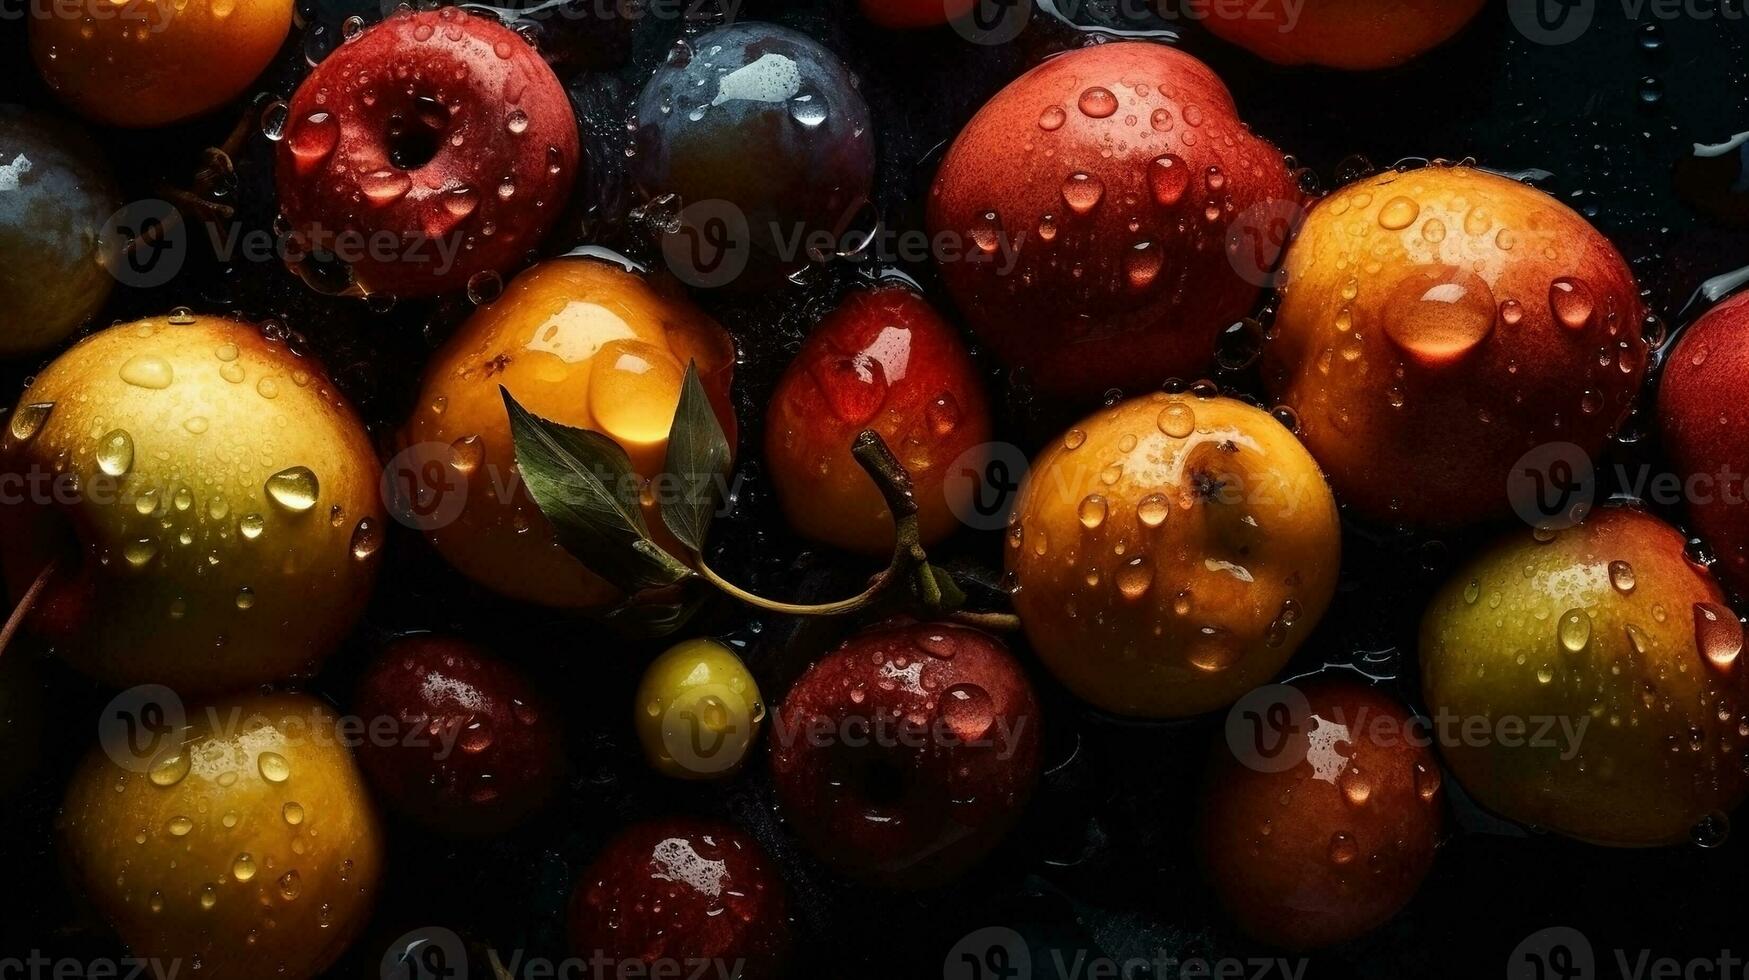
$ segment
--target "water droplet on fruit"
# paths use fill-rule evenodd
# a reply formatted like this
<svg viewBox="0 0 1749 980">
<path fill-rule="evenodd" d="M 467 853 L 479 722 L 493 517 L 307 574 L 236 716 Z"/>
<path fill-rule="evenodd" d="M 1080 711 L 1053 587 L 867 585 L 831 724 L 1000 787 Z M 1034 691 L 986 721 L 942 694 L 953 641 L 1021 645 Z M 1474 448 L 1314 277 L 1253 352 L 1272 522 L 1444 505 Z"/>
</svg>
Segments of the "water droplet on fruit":
<svg viewBox="0 0 1749 980">
<path fill-rule="evenodd" d="M 291 129 L 287 144 L 300 170 L 307 172 L 331 155 L 338 144 L 340 133 L 338 121 L 327 111 L 318 111 L 308 115 Z"/>
<path fill-rule="evenodd" d="M 1407 356 L 1427 366 L 1439 366 L 1459 360 L 1478 348 L 1492 331 L 1498 306 L 1487 284 L 1475 273 L 1452 269 L 1441 275 L 1428 274 L 1409 278 L 1395 290 L 1387 304 L 1385 333 L 1392 343 Z"/>
<path fill-rule="evenodd" d="M 1171 154 L 1166 154 L 1154 159 L 1148 167 L 1148 182 L 1152 196 L 1156 204 L 1162 207 L 1170 207 L 1177 204 L 1183 197 L 1190 183 L 1189 168 L 1181 158 Z"/>
<path fill-rule="evenodd" d="M 373 519 L 367 517 L 361 519 L 355 527 L 350 542 L 351 554 L 358 560 L 366 560 L 373 556 L 382 546 L 383 536 L 381 529 Z"/>
<path fill-rule="evenodd" d="M 301 892 L 301 881 L 298 872 L 294 869 L 288 871 L 278 879 L 277 883 L 281 897 L 287 901 L 295 900 Z"/>
<path fill-rule="evenodd" d="M 315 507 L 319 494 L 319 483 L 315 474 L 307 467 L 298 466 L 286 469 L 270 477 L 265 485 L 266 492 L 274 502 L 290 511 L 302 513 Z"/>
<path fill-rule="evenodd" d="M 1345 832 L 1337 832 L 1331 838 L 1328 850 L 1329 859 L 1335 865 L 1344 866 L 1353 862 L 1359 855 L 1359 848 L 1351 834 Z"/>
<path fill-rule="evenodd" d="M 1420 214 L 1420 206 L 1409 197 L 1397 196 L 1386 203 L 1381 210 L 1378 218 L 1380 226 L 1388 230 L 1400 230 L 1412 224 Z"/>
<path fill-rule="evenodd" d="M 1720 670 L 1728 670 L 1739 660 L 1744 644 L 1744 631 L 1741 623 L 1731 611 L 1718 604 L 1703 602 L 1694 605 L 1694 623 L 1697 648 L 1711 665 Z"/>
<path fill-rule="evenodd" d="M 887 383 L 884 371 L 879 361 L 865 354 L 815 363 L 811 369 L 816 384 L 837 417 L 846 424 L 861 425 L 871 421 L 884 405 L 887 397 Z"/>
<path fill-rule="evenodd" d="M 245 539 L 252 541 L 259 538 L 265 531 L 265 518 L 259 514 L 248 514 L 239 520 L 239 531 Z"/>
<path fill-rule="evenodd" d="M 1163 433 L 1173 438 L 1186 438 L 1194 432 L 1196 423 L 1195 411 L 1188 404 L 1178 401 L 1173 401 L 1164 408 L 1158 416 L 1157 425 Z"/>
<path fill-rule="evenodd" d="M 1116 583 L 1120 592 L 1126 599 L 1135 600 L 1146 594 L 1152 586 L 1154 578 L 1153 564 L 1144 556 L 1138 556 L 1121 566 L 1116 575 Z"/>
<path fill-rule="evenodd" d="M 21 443 L 30 441 L 40 432 L 54 408 L 54 403 L 37 403 L 20 406 L 14 411 L 9 426 L 9 432 L 14 440 Z"/>
<path fill-rule="evenodd" d="M 1557 321 L 1569 330 L 1582 330 L 1590 323 L 1595 311 L 1595 304 L 1589 287 L 1581 281 L 1570 277 L 1562 277 L 1552 282 L 1550 292 L 1550 306 Z"/>
<path fill-rule="evenodd" d="M 943 692 L 941 699 L 942 717 L 951 732 L 963 742 L 980 741 L 989 733 L 995 722 L 994 702 L 988 692 L 980 686 L 968 683 L 951 686 Z"/>
<path fill-rule="evenodd" d="M 290 778 L 291 772 L 289 764 L 285 758 L 276 752 L 262 752 L 258 758 L 258 767 L 260 774 L 267 782 L 276 784 L 285 782 Z"/>
<path fill-rule="evenodd" d="M 148 780 L 154 785 L 162 788 L 174 786 L 187 776 L 191 768 L 192 758 L 184 749 L 177 748 L 157 758 L 148 771 Z"/>
<path fill-rule="evenodd" d="M 1608 570 L 1611 583 L 1615 589 L 1625 595 L 1633 592 L 1636 586 L 1636 576 L 1633 567 L 1626 561 L 1616 560 L 1609 563 Z"/>
<path fill-rule="evenodd" d="M 1154 528 L 1161 526 L 1167 519 L 1170 513 L 1170 503 L 1164 495 L 1156 493 L 1145 497 L 1137 504 L 1137 517 L 1144 526 Z"/>
<path fill-rule="evenodd" d="M 1046 108 L 1039 117 L 1038 124 L 1041 129 L 1047 131 L 1054 131 L 1062 127 L 1067 119 L 1067 114 L 1061 106 L 1053 105 Z"/>
<path fill-rule="evenodd" d="M 1730 835 L 1731 827 L 1728 815 L 1721 811 L 1711 811 L 1700 819 L 1691 830 L 1691 840 L 1699 847 L 1709 849 L 1720 847 L 1727 841 Z"/>
<path fill-rule="evenodd" d="M 96 460 L 102 472 L 113 477 L 119 477 L 128 473 L 133 467 L 135 449 L 131 435 L 126 430 L 116 429 L 103 436 L 99 442 L 96 454 Z"/>
<path fill-rule="evenodd" d="M 136 355 L 124 363 L 120 369 L 119 376 L 123 382 L 136 387 L 152 390 L 161 390 L 169 388 L 174 380 L 174 372 L 170 363 L 162 357 L 151 355 Z"/>
<path fill-rule="evenodd" d="M 1096 529 L 1104 523 L 1108 512 L 1108 504 L 1105 498 L 1096 494 L 1092 494 L 1083 499 L 1078 509 L 1079 520 L 1083 526 L 1089 530 Z"/>
<path fill-rule="evenodd" d="M 189 817 L 179 815 L 171 818 L 166 825 L 166 830 L 172 837 L 183 837 L 189 834 L 194 828 L 195 824 Z"/>
<path fill-rule="evenodd" d="M 244 853 L 238 855 L 232 865 L 232 875 L 236 881 L 243 883 L 252 880 L 256 873 L 256 866 L 251 854 Z"/>
<path fill-rule="evenodd" d="M 123 558 L 132 568 L 142 568 L 153 561 L 157 557 L 158 549 L 157 543 L 147 537 L 129 541 L 123 548 Z"/>
<path fill-rule="evenodd" d="M 1065 181 L 1062 187 L 1062 197 L 1071 210 L 1078 214 L 1087 214 L 1098 206 L 1104 194 L 1104 185 L 1098 178 L 1083 172 L 1077 172 L 1070 175 Z"/>
<path fill-rule="evenodd" d="M 1103 87 L 1095 86 L 1084 90 L 1078 99 L 1078 107 L 1082 113 L 1091 118 L 1106 118 L 1112 115 L 1118 107 L 1118 101 L 1111 91 Z"/>
<path fill-rule="evenodd" d="M 1558 637 L 1561 645 L 1568 653 L 1575 654 L 1582 652 L 1590 645 L 1592 634 L 1592 622 L 1590 617 L 1583 609 L 1572 609 L 1563 615 L 1558 625 Z"/>
<path fill-rule="evenodd" d="M 298 803 L 293 801 L 285 803 L 282 809 L 282 817 L 288 825 L 296 826 L 303 823 L 305 815 L 304 808 Z"/>
</svg>

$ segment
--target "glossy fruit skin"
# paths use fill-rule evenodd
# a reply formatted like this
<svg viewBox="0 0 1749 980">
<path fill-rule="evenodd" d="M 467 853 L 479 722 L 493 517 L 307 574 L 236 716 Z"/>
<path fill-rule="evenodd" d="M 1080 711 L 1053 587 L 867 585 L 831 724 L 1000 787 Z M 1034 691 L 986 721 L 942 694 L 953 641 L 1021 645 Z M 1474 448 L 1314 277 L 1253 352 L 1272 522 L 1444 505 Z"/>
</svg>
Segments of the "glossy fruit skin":
<svg viewBox="0 0 1749 980">
<path fill-rule="evenodd" d="M 580 151 L 576 120 L 563 86 L 536 50 L 514 32 L 490 19 L 445 7 L 395 13 L 339 47 L 312 72 L 293 97 L 278 152 L 277 179 L 282 214 L 306 242 L 331 249 L 335 235 L 348 235 L 353 244 L 349 270 L 358 289 L 406 297 L 458 291 L 484 273 L 507 274 L 537 247 L 563 211 L 578 175 Z M 357 246 L 382 238 L 398 242 L 391 258 Z"/>
<path fill-rule="evenodd" d="M 866 105 L 848 68 L 829 50 L 805 34 L 771 24 L 747 22 L 719 28 L 690 40 L 690 58 L 671 58 L 657 69 L 638 97 L 632 177 L 647 198 L 675 194 L 683 206 L 722 201 L 738 210 L 751 235 L 748 280 L 762 282 L 809 261 L 808 254 L 790 249 L 790 241 L 808 232 L 832 232 L 835 238 L 857 218 L 871 191 L 874 169 L 873 129 Z M 796 117 L 806 111 L 808 124 Z"/>
<path fill-rule="evenodd" d="M 890 889 L 927 888 L 953 880 L 990 852 L 1016 821 L 1038 777 L 1041 716 L 1038 701 L 1018 662 L 997 639 L 979 631 L 948 624 L 896 622 L 862 631 L 817 663 L 796 682 L 782 702 L 773 736 L 772 773 L 777 797 L 793 830 L 818 858 L 843 874 Z"/>
<path fill-rule="evenodd" d="M 556 607 L 600 608 L 618 602 L 621 593 L 564 551 L 543 515 L 514 476 L 515 457 L 501 385 L 534 415 L 566 425 L 601 432 L 625 448 L 637 473 L 650 480 L 662 470 L 668 436 L 688 362 L 694 363 L 733 447 L 736 429 L 729 393 L 736 350 L 730 335 L 672 284 L 596 258 L 567 258 L 540 263 L 513 281 L 497 301 L 475 313 L 429 362 L 413 416 L 402 430 L 403 446 L 441 462 L 465 503 L 453 521 L 428 528 L 431 541 L 457 569 L 483 585 L 512 598 Z M 654 500 L 644 510 L 654 538 L 677 555 L 683 551 L 666 532 Z M 499 497 L 500 485 L 514 488 L 508 500 Z M 435 512 L 445 514 L 447 501 L 439 500 Z"/>
<path fill-rule="evenodd" d="M 965 18 L 973 9 L 973 0 L 859 0 L 859 7 L 863 16 L 878 26 L 895 29 L 910 29 L 935 27 Z"/>
<path fill-rule="evenodd" d="M 250 323 L 178 312 L 104 330 L 78 343 L 37 376 L 0 433 L 0 473 L 28 488 L 26 505 L 0 507 L 0 535 L 19 545 L 0 554 L 8 587 L 19 596 L 52 558 L 61 562 L 28 627 L 74 664 L 109 685 L 166 684 L 185 694 L 231 690 L 311 671 L 352 630 L 370 596 L 386 531 L 376 456 L 361 422 L 314 361 L 294 353 Z"/>
<path fill-rule="evenodd" d="M 807 538 L 869 555 L 891 555 L 895 533 L 892 517 L 879 490 L 851 453 L 858 434 L 869 427 L 878 432 L 913 478 L 923 545 L 935 545 L 958 529 L 975 482 L 960 471 L 983 472 L 991 436 L 990 412 L 979 375 L 958 335 L 921 297 L 906 287 L 889 286 L 850 293 L 815 329 L 778 384 L 767 416 L 765 448 L 770 472 L 790 525 Z"/>
<path fill-rule="evenodd" d="M 1423 620 L 1420 642 L 1424 693 L 1433 717 L 1552 718 L 1588 724 L 1571 759 L 1562 760 L 1564 744 L 1478 747 L 1464 742 L 1442 746 L 1449 769 L 1477 801 L 1509 818 L 1594 843 L 1618 846 L 1654 846 L 1687 841 L 1693 828 L 1715 811 L 1730 811 L 1749 793 L 1749 760 L 1737 727 L 1748 723 L 1749 684 L 1741 658 L 1743 630 L 1711 576 L 1686 559 L 1682 534 L 1641 511 L 1608 508 L 1541 544 L 1530 531 L 1516 532 L 1458 572 L 1436 597 Z M 1589 618 L 1589 629 L 1566 623 L 1573 610 Z"/>
<path fill-rule="evenodd" d="M 1509 514 L 1508 473 L 1527 450 L 1566 441 L 1595 456 L 1630 408 L 1647 368 L 1648 350 L 1641 334 L 1645 312 L 1630 269 L 1610 242 L 1562 203 L 1527 185 L 1468 167 L 1437 165 L 1405 172 L 1387 171 L 1342 188 L 1315 206 L 1288 251 L 1274 339 L 1264 349 L 1263 378 L 1272 395 L 1298 412 L 1301 437 L 1320 461 L 1342 502 L 1369 521 L 1431 527 L 1469 524 Z"/>
<path fill-rule="evenodd" d="M 1011 518 L 1006 564 L 1016 583 L 1015 606 L 1034 649 L 1055 675 L 1082 699 L 1109 712 L 1141 717 L 1185 717 L 1222 708 L 1278 673 L 1322 616 L 1335 592 L 1341 547 L 1337 507 L 1317 465 L 1288 429 L 1267 413 L 1237 400 L 1157 393 L 1100 410 L 1048 447 L 1036 460 Z"/>
<path fill-rule="evenodd" d="M 1740 596 L 1749 595 L 1749 513 L 1745 507 L 1744 461 L 1749 459 L 1749 415 L 1744 412 L 1741 394 L 1749 385 L 1749 294 L 1742 294 L 1720 304 L 1686 330 L 1668 358 L 1661 380 L 1658 408 L 1664 444 L 1685 484 L 1703 477 L 1708 482 L 1689 499 L 1689 514 L 1696 529 L 1719 558 L 1713 570 L 1730 590 Z"/>
<path fill-rule="evenodd" d="M 14 106 L 0 106 L 0 197 L 0 306 L 9 311 L 7 322 L 0 330 L 0 359 L 35 353 L 54 347 L 97 312 L 107 300 L 114 281 L 104 266 L 99 237 L 107 221 L 122 205 L 107 164 L 90 138 L 69 124 Z"/>
<path fill-rule="evenodd" d="M 1284 4 L 1269 3 L 1239 9 L 1244 13 L 1222 12 L 1217 0 L 1190 0 L 1188 11 L 1217 36 L 1246 48 L 1263 59 L 1286 65 L 1310 64 L 1346 70 L 1384 69 L 1404 63 L 1456 36 L 1482 8 L 1486 0 L 1310 0 L 1296 10 Z"/>
<path fill-rule="evenodd" d="M 1208 772 L 1200 814 L 1200 841 L 1209 879 L 1230 915 L 1248 932 L 1266 943 L 1294 950 L 1319 949 L 1358 938 L 1390 919 L 1411 901 L 1434 862 L 1444 818 L 1442 779 L 1426 725 L 1415 725 L 1408 710 L 1387 695 L 1350 679 L 1318 679 L 1299 685 L 1309 711 L 1287 738 L 1295 765 L 1275 773 L 1242 761 L 1224 739 L 1218 743 Z"/>
<path fill-rule="evenodd" d="M 1022 368 L 1045 393 L 1090 400 L 1112 388 L 1147 389 L 1179 376 L 1195 377 L 1209 368 L 1220 332 L 1254 311 L 1270 270 L 1249 268 L 1253 233 L 1264 234 L 1277 216 L 1292 213 L 1301 196 L 1281 153 L 1246 130 L 1226 88 L 1206 65 L 1166 45 L 1125 41 L 1085 48 L 1050 59 L 1001 90 L 962 130 L 938 170 L 927 212 L 930 234 L 967 243 L 956 257 L 938 256 L 944 281 L 973 330 L 1010 366 Z"/>
<path fill-rule="evenodd" d="M 359 749 L 359 762 L 379 793 L 398 813 L 439 833 L 460 837 L 494 835 L 518 826 L 550 799 L 564 777 L 562 735 L 556 713 L 522 673 L 467 641 L 421 633 L 391 642 L 360 682 L 354 712 L 368 723 L 392 719 L 397 738 L 366 741 Z"/>
<path fill-rule="evenodd" d="M 643 822 L 624 831 L 605 848 L 579 880 L 570 904 L 569 922 L 573 948 L 584 957 L 604 956 L 609 974 L 644 963 L 653 977 L 657 968 L 687 974 L 686 964 L 713 961 L 709 975 L 729 975 L 738 962 L 745 980 L 768 980 L 781 976 L 791 945 L 787 890 L 775 867 L 752 838 L 734 827 L 711 820 L 675 818 Z"/>
<path fill-rule="evenodd" d="M 73 0 L 31 6 L 30 45 L 37 67 L 50 88 L 68 107 L 97 122 L 118 127 L 154 128 L 207 113 L 242 95 L 277 55 L 292 26 L 293 0 L 137 0 L 119 5 L 109 0 Z"/>
<path fill-rule="evenodd" d="M 646 670 L 634 698 L 633 721 L 650 767 L 667 776 L 688 780 L 729 778 L 741 769 L 757 738 L 767 711 L 757 683 L 744 663 L 728 647 L 706 638 L 682 642 L 655 658 Z"/>
<path fill-rule="evenodd" d="M 346 749 L 332 710 L 303 695 L 254 695 L 189 708 L 184 748 L 190 768 L 171 785 L 158 785 L 170 769 L 167 752 L 150 765 L 122 767 L 101 748 L 94 749 L 71 779 L 59 825 L 69 868 L 86 895 L 136 956 L 200 965 L 201 977 L 318 977 L 356 937 L 371 913 L 383 860 L 383 843 L 366 786 Z"/>
</svg>

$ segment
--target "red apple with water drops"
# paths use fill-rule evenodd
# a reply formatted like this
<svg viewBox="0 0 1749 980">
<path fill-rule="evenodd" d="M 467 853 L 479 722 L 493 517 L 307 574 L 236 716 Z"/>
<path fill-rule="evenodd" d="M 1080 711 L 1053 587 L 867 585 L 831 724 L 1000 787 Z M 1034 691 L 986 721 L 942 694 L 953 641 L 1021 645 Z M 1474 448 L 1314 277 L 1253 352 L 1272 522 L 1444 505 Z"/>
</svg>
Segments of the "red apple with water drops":
<svg viewBox="0 0 1749 980">
<path fill-rule="evenodd" d="M 880 433 L 913 479 L 923 545 L 936 545 L 960 526 L 957 514 L 966 513 L 976 475 L 983 471 L 992 424 L 979 375 L 958 335 L 919 294 L 904 286 L 887 286 L 852 292 L 819 324 L 779 382 L 767 416 L 766 453 L 773 481 L 791 526 L 808 538 L 876 556 L 892 552 L 895 526 L 882 494 L 851 453 L 859 432 L 871 428 Z"/>
<path fill-rule="evenodd" d="M 281 212 L 295 242 L 333 256 L 294 263 L 294 268 L 319 289 L 418 297 L 462 289 L 478 275 L 508 273 L 536 248 L 564 209 L 575 181 L 580 154 L 577 124 L 565 89 L 534 47 L 497 21 L 452 7 L 400 11 L 344 43 L 312 72 L 290 101 L 279 142 L 277 176 Z"/>
<path fill-rule="evenodd" d="M 1749 487 L 1745 486 L 1745 470 L 1749 470 L 1749 415 L 1742 393 L 1749 389 L 1749 292 L 1723 302 L 1687 329 L 1670 355 L 1662 376 L 1658 409 L 1665 445 L 1679 474 L 1690 488 L 1688 511 L 1695 529 L 1718 557 L 1713 571 L 1737 596 L 1749 596 Z"/>
<path fill-rule="evenodd" d="M 561 727 L 553 709 L 520 671 L 465 640 L 421 633 L 399 639 L 388 646 L 360 682 L 354 713 L 365 722 L 368 736 L 359 747 L 360 762 L 378 792 L 402 815 L 441 833 L 464 836 L 500 833 L 523 822 L 552 796 L 564 776 Z"/>
<path fill-rule="evenodd" d="M 962 314 L 999 356 L 1052 394 L 1092 398 L 1111 388 L 1150 389 L 1175 376 L 1194 376 L 1209 369 L 1221 331 L 1255 310 L 1302 196 L 1281 152 L 1246 129 L 1223 82 L 1201 61 L 1165 45 L 1125 41 L 1084 48 L 1048 60 L 1004 88 L 972 118 L 941 162 L 930 199 L 927 223 L 933 236 L 959 244 L 937 254 L 944 279 Z"/>
<path fill-rule="evenodd" d="M 1286 722 L 1257 739 L 1246 725 L 1228 725 L 1229 737 L 1218 743 L 1207 779 L 1201 813 L 1201 844 L 1210 880 L 1231 916 L 1248 932 L 1265 942 L 1297 950 L 1320 948 L 1357 938 L 1385 923 L 1410 903 L 1433 864 L 1444 818 L 1442 776 L 1430 744 L 1431 728 L 1413 722 L 1410 712 L 1390 696 L 1353 680 L 1324 678 L 1295 687 L 1266 688 L 1287 711 L 1258 713 Z"/>
<path fill-rule="evenodd" d="M 581 877 L 572 896 L 568 918 L 573 949 L 588 960 L 601 959 L 610 976 L 684 976 L 701 967 L 711 976 L 737 976 L 750 980 L 772 980 L 782 974 L 791 944 L 787 891 L 782 878 L 756 842 L 741 830 L 710 819 L 679 818 L 648 821 L 632 826 L 610 842 Z"/>
<path fill-rule="evenodd" d="M 850 877 L 893 888 L 929 887 L 955 879 L 995 847 L 1017 818 L 1037 779 L 1041 720 L 1038 701 L 1020 665 L 998 640 L 980 631 L 949 624 L 895 622 L 861 632 L 808 670 L 788 692 L 773 727 L 772 773 L 779 802 L 798 836 L 821 860 Z"/>
</svg>

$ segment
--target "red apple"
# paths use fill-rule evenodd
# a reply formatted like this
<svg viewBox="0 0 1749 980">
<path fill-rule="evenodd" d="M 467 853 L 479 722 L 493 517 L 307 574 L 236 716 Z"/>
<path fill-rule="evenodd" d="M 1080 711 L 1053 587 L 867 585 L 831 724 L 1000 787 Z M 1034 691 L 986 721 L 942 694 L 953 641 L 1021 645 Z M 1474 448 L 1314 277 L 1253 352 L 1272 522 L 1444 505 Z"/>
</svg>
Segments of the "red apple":
<svg viewBox="0 0 1749 980">
<path fill-rule="evenodd" d="M 963 458 L 989 441 L 992 422 L 980 378 L 956 332 L 918 294 L 905 287 L 889 286 L 851 293 L 816 329 L 780 380 L 767 416 L 766 451 L 772 478 L 791 526 L 806 537 L 865 554 L 891 554 L 895 528 L 883 496 L 851 453 L 858 432 L 871 427 L 880 433 L 912 476 L 924 545 L 935 545 L 957 529 L 972 485 L 952 464 L 982 471 L 984 455 Z"/>
<path fill-rule="evenodd" d="M 1229 739 L 1218 746 L 1208 777 L 1201 815 L 1203 852 L 1212 884 L 1233 917 L 1258 939 L 1292 949 L 1320 948 L 1353 939 L 1383 924 L 1411 901 L 1432 865 L 1443 821 L 1442 778 L 1430 746 L 1432 729 L 1412 723 L 1409 712 L 1389 696 L 1351 680 L 1316 680 L 1297 688 L 1266 688 L 1281 693 L 1290 723 L 1253 742 L 1251 727 L 1230 724 Z"/>
<path fill-rule="evenodd" d="M 791 944 L 785 884 L 754 840 L 735 828 L 706 819 L 668 819 L 635 824 L 610 843 L 581 878 L 570 902 L 569 923 L 573 946 L 584 958 L 600 958 L 604 976 L 738 976 L 750 980 L 770 980 L 780 975 Z"/>
<path fill-rule="evenodd" d="M 366 293 L 422 296 L 460 289 L 481 272 L 507 273 L 541 242 L 567 203 L 580 160 L 578 129 L 566 91 L 537 50 L 504 25 L 453 7 L 434 10 L 402 10 L 343 44 L 315 69 L 293 96 L 278 153 L 277 176 L 281 210 L 299 244 L 328 252 L 348 266 L 353 286 Z"/>
<path fill-rule="evenodd" d="M 1687 329 L 1669 357 L 1662 378 L 1658 408 L 1665 444 L 1679 474 L 1692 489 L 1688 506 L 1695 527 L 1719 557 L 1714 570 L 1727 587 L 1740 596 L 1749 595 L 1749 500 L 1743 471 L 1749 468 L 1749 416 L 1742 395 L 1749 383 L 1749 296 L 1748 292 L 1724 302 Z"/>
<path fill-rule="evenodd" d="M 1040 711 L 1031 686 L 1015 659 L 991 636 L 965 627 L 928 623 L 895 623 L 861 632 L 811 668 L 794 684 L 777 715 L 773 730 L 772 768 L 777 796 L 797 834 L 821 860 L 852 877 L 895 888 L 927 887 L 951 880 L 989 852 L 1013 824 L 1030 793 L 1038 773 Z"/>
<path fill-rule="evenodd" d="M 1049 393 L 1090 398 L 1112 388 L 1153 388 L 1172 376 L 1197 375 L 1211 363 L 1220 332 L 1254 310 L 1301 196 L 1281 153 L 1246 129 L 1225 86 L 1205 64 L 1169 46 L 1129 41 L 1084 48 L 1050 59 L 1004 88 L 968 122 L 939 167 L 927 218 L 933 237 L 964 244 L 937 255 L 946 284 L 975 331 L 1010 365 L 1024 369 Z"/>
<path fill-rule="evenodd" d="M 523 674 L 466 642 L 438 635 L 413 635 L 392 643 L 362 679 L 354 709 L 372 734 L 361 743 L 360 762 L 378 792 L 403 815 L 440 832 L 463 836 L 501 832 L 518 824 L 550 798 L 564 776 L 561 737 L 557 715 Z M 373 734 L 380 729 L 393 734 L 386 738 Z"/>
</svg>

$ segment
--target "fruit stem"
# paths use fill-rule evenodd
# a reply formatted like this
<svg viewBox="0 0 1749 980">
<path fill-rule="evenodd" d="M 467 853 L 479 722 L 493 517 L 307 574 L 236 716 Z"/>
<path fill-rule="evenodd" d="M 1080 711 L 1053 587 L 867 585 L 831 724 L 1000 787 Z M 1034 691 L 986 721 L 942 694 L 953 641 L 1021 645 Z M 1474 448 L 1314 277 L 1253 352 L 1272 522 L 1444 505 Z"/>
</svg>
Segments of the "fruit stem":
<svg viewBox="0 0 1749 980">
<path fill-rule="evenodd" d="M 923 580 L 933 583 L 931 576 L 918 574 L 928 565 L 927 554 L 921 542 L 917 503 L 911 478 L 878 433 L 871 429 L 860 432 L 853 446 L 853 455 L 880 490 L 894 519 L 896 539 L 893 557 L 889 566 L 871 579 L 867 588 L 855 597 L 831 603 L 816 605 L 790 604 L 764 598 L 730 583 L 708 567 L 701 555 L 696 568 L 700 576 L 730 596 L 758 608 L 784 615 L 827 617 L 850 614 L 873 606 L 898 584 Z M 944 613 L 940 589 L 924 587 L 923 604 L 934 614 Z"/>
<path fill-rule="evenodd" d="M 12 640 L 32 611 L 58 568 L 58 561 L 51 561 L 42 570 L 23 596 L 0 631 L 0 656 L 8 649 Z"/>
<path fill-rule="evenodd" d="M 1018 632 L 1023 626 L 1018 616 L 1012 613 L 986 612 L 974 612 L 961 610 L 953 612 L 948 618 L 952 622 L 967 626 L 994 632 Z"/>
</svg>

